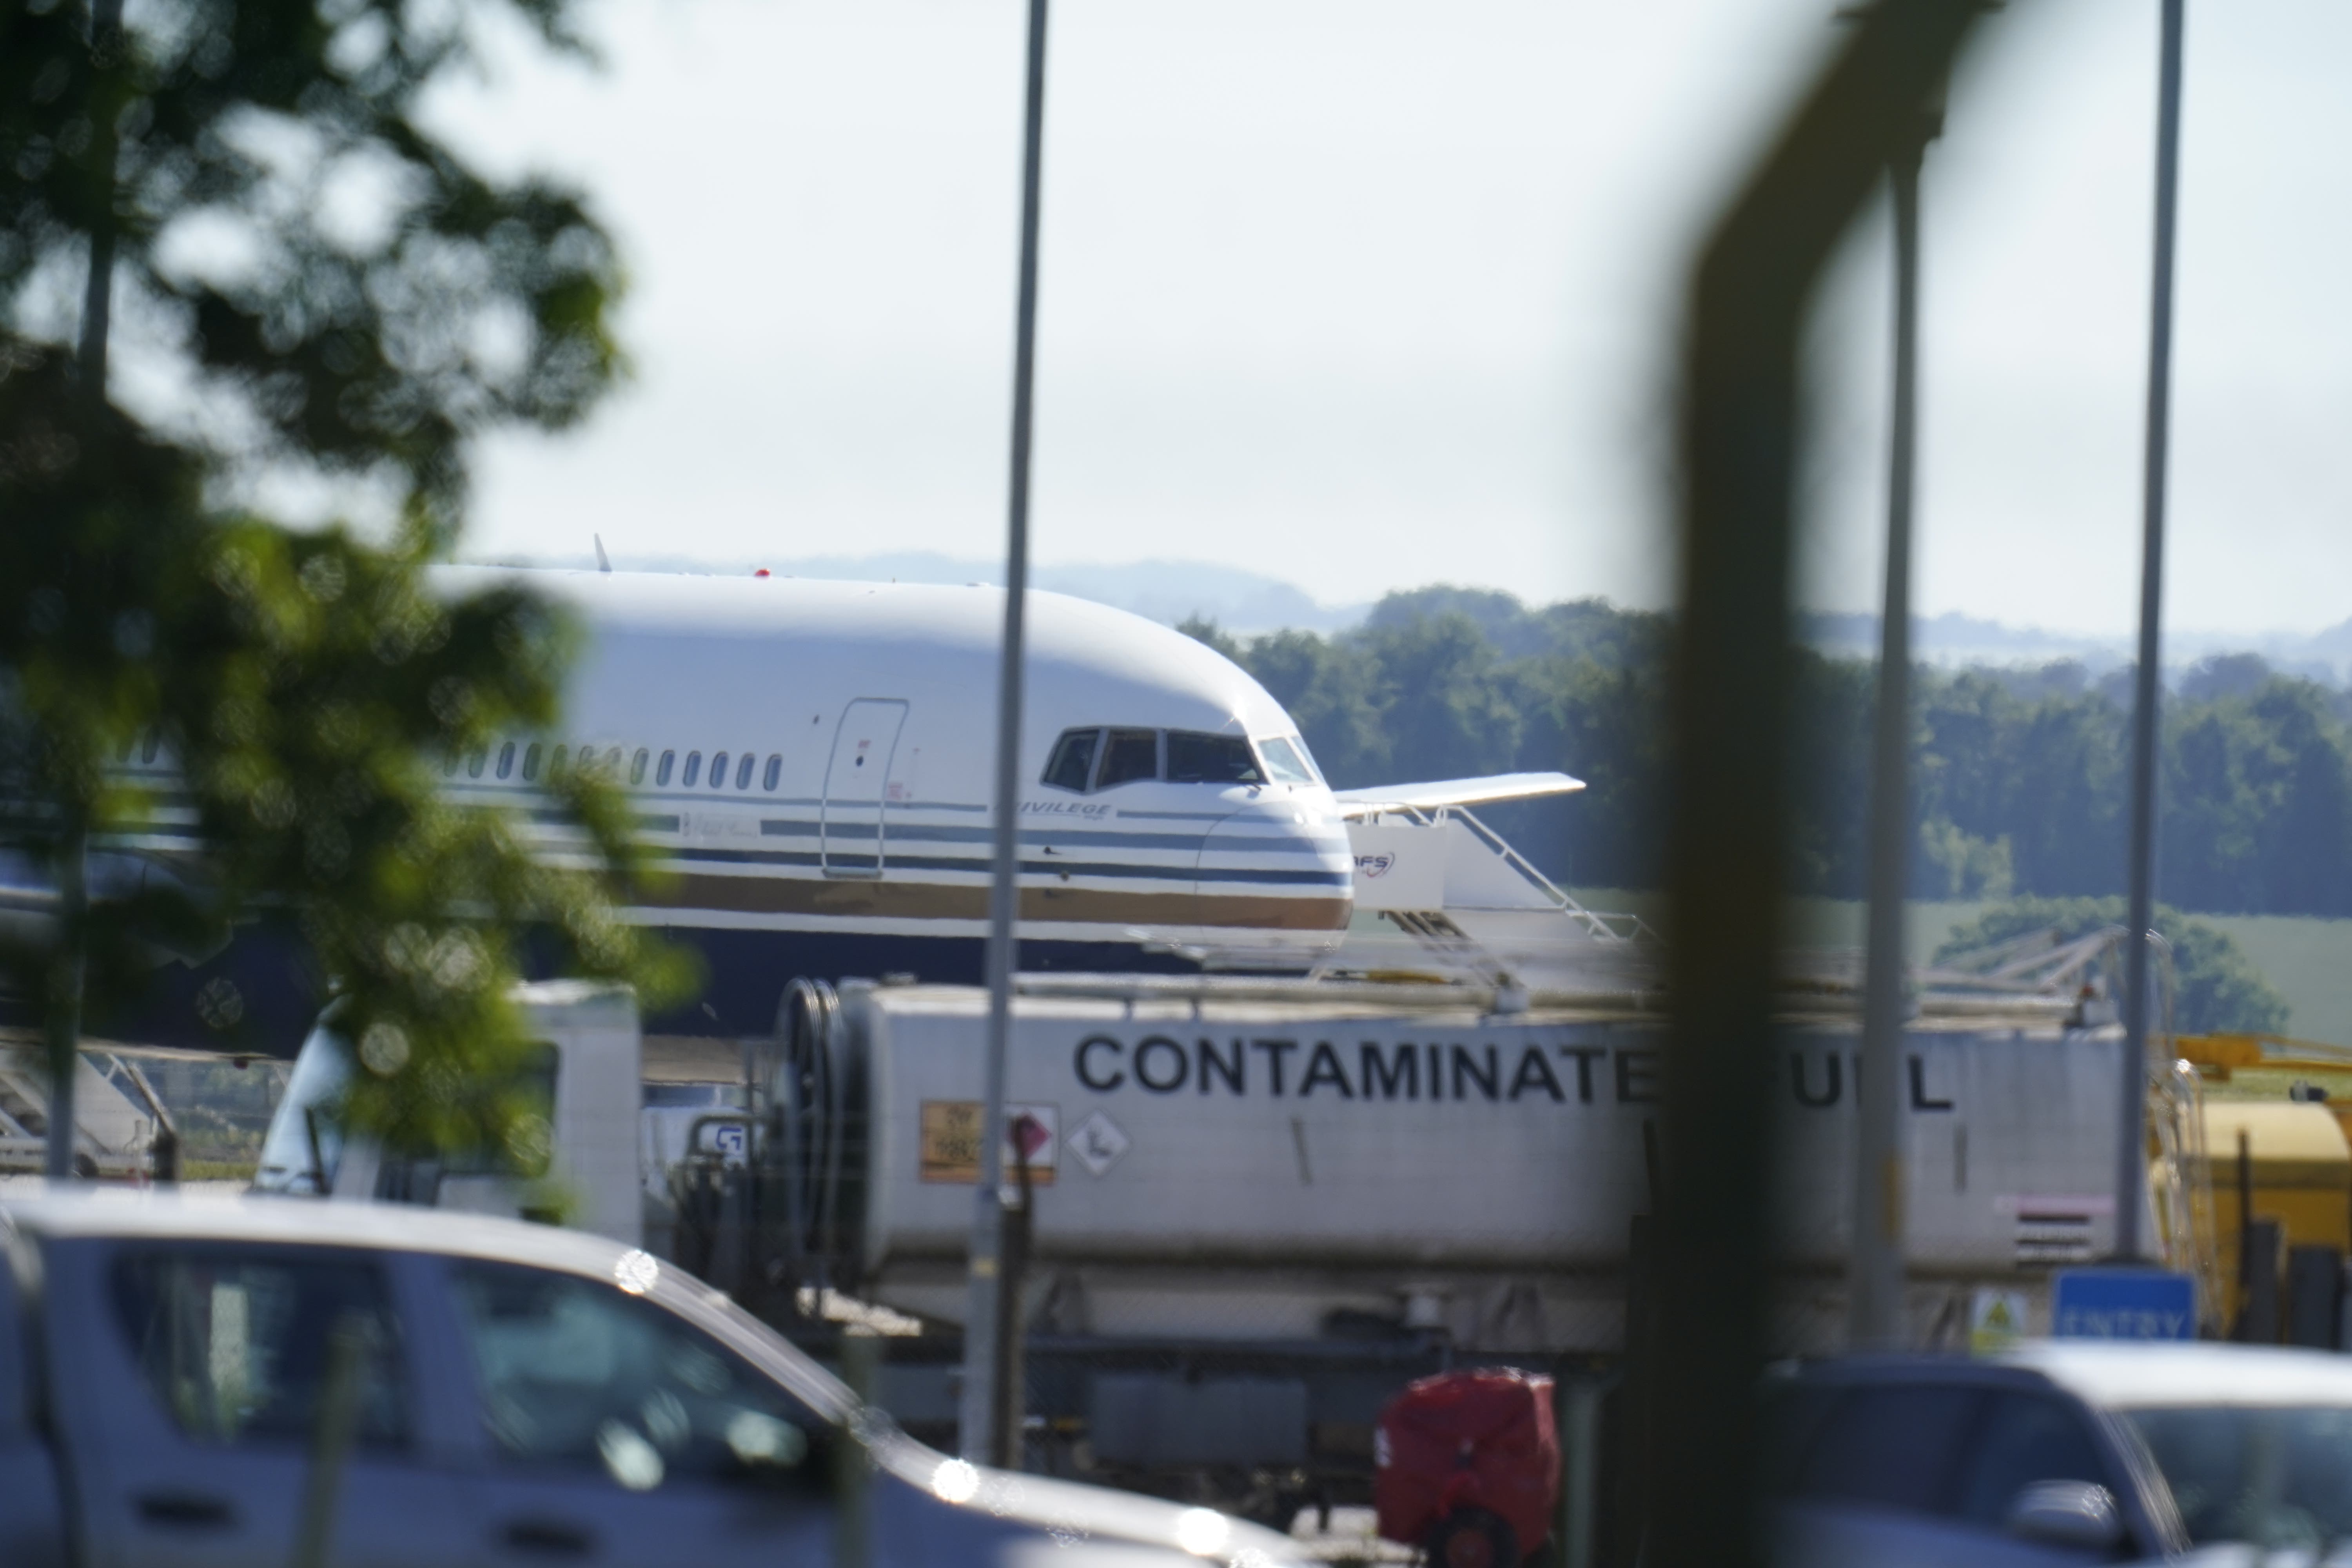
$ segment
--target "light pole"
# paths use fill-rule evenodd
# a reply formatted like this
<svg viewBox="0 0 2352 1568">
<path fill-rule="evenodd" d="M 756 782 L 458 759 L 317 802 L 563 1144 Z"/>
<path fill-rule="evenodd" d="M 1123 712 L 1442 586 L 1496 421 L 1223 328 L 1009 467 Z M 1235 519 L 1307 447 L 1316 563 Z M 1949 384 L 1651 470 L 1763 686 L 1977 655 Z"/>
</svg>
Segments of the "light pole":
<svg viewBox="0 0 2352 1568">
<path fill-rule="evenodd" d="M 994 778 L 994 847 L 986 963 L 990 998 L 986 1032 L 979 1171 L 969 1255 L 964 1373 L 960 1402 L 960 1453 L 973 1463 L 1003 1464 L 1013 1457 L 995 1452 L 1001 1402 L 1013 1392 L 1000 1386 L 999 1342 L 1003 1313 L 1019 1310 L 1001 1293 L 1005 1081 L 1011 994 L 1017 944 L 1019 790 L 1041 162 L 1046 0 L 1029 0 L 1024 185 L 1009 494 L 1007 560 Z"/>
<path fill-rule="evenodd" d="M 2114 1252 L 2123 1261 L 2142 1257 L 2141 1206 L 2146 1195 L 2146 1061 L 2150 981 L 2149 952 L 2154 898 L 2160 698 L 2160 617 L 2167 485 L 2184 0 L 2162 0 L 2149 350 L 2144 455 L 2144 530 L 2133 746 L 2125 1049 L 2121 1073 Z"/>
<path fill-rule="evenodd" d="M 1849 1279 L 1849 1341 L 1855 1348 L 1900 1348 L 1905 1292 L 1902 1103 L 1906 900 L 1912 821 L 1908 783 L 1911 563 L 1917 425 L 1918 184 L 1927 144 L 1941 131 L 1941 98 L 1922 106 L 1914 137 L 1889 160 L 1895 260 L 1891 426 L 1885 574 L 1868 846 L 1867 931 L 1863 1040 L 1856 1090 L 1857 1127 Z"/>
</svg>

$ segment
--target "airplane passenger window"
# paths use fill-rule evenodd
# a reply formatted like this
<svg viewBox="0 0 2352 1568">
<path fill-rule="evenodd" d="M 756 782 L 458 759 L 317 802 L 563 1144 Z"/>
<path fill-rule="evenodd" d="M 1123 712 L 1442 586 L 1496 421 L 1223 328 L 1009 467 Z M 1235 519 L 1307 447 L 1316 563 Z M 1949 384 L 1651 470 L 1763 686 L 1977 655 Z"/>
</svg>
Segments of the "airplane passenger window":
<svg viewBox="0 0 2352 1568">
<path fill-rule="evenodd" d="M 744 753 L 740 758 L 735 786 L 739 790 L 749 788 L 756 759 L 752 753 Z"/>
<path fill-rule="evenodd" d="M 467 775 L 471 778 L 479 778 L 483 773 L 487 758 L 486 751 L 477 750 L 467 757 Z"/>
<path fill-rule="evenodd" d="M 1246 741 L 1241 737 L 1178 731 L 1168 731 L 1169 767 L 1168 777 L 1172 782 L 1217 784 L 1263 784 L 1265 779 Z"/>
<path fill-rule="evenodd" d="M 780 754 L 771 754 L 766 763 L 762 778 L 762 789 L 772 794 L 777 789 L 780 778 L 782 759 Z"/>
<path fill-rule="evenodd" d="M 455 753 L 451 753 L 445 761 L 445 776 L 454 777 L 459 763 L 459 757 Z"/>
<path fill-rule="evenodd" d="M 496 776 L 502 780 L 508 778 L 511 773 L 517 750 L 516 743 L 510 741 L 504 743 L 500 751 L 496 769 Z"/>
<path fill-rule="evenodd" d="M 543 747 L 540 743 L 533 742 L 526 750 L 522 764 L 522 777 L 526 782 L 534 781 L 538 778 Z"/>
<path fill-rule="evenodd" d="M 1090 728 L 1066 731 L 1058 739 L 1042 779 L 1047 785 L 1080 794 L 1087 791 L 1101 734 L 1100 730 Z"/>
<path fill-rule="evenodd" d="M 559 744 L 554 749 L 549 760 L 548 777 L 551 783 L 564 772 L 568 758 L 568 746 Z"/>
<path fill-rule="evenodd" d="M 602 764 L 602 772 L 605 777 L 615 780 L 619 779 L 623 755 L 622 749 L 616 746 L 608 749 Z"/>
<path fill-rule="evenodd" d="M 647 749 L 638 748 L 632 758 L 629 781 L 632 785 L 642 784 L 647 767 L 650 754 Z"/>
<path fill-rule="evenodd" d="M 714 754 L 710 766 L 709 787 L 715 789 L 725 788 L 730 754 L 724 752 Z"/>
<path fill-rule="evenodd" d="M 151 729 L 144 736 L 141 749 L 141 757 L 142 763 L 152 764 L 157 757 L 160 742 L 160 733 Z"/>
<path fill-rule="evenodd" d="M 666 750 L 661 755 L 656 767 L 656 781 L 657 786 L 667 786 L 671 780 L 676 755 L 675 750 Z"/>
<path fill-rule="evenodd" d="M 683 787 L 692 788 L 697 783 L 701 763 L 701 753 L 698 752 L 690 752 L 687 758 L 682 781 Z"/>
<path fill-rule="evenodd" d="M 1108 733 L 1096 788 L 1104 790 L 1129 782 L 1157 779 L 1160 775 L 1158 731 L 1137 729 L 1112 729 Z"/>
<path fill-rule="evenodd" d="M 1274 738 L 1258 741 L 1257 749 L 1266 773 L 1275 783 L 1303 784 L 1317 782 L 1311 767 L 1305 756 L 1302 744 L 1288 738 Z"/>
</svg>

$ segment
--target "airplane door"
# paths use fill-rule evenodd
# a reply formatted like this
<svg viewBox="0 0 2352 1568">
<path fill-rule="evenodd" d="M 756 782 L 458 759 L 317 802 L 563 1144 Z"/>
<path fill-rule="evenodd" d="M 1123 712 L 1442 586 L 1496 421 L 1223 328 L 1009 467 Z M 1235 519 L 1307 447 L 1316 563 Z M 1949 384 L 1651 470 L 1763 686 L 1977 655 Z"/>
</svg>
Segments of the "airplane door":
<svg viewBox="0 0 2352 1568">
<path fill-rule="evenodd" d="M 821 853 L 824 873 L 829 877 L 877 878 L 882 874 L 886 853 L 885 811 L 898 740 L 908 710 L 906 700 L 859 699 L 848 704 L 838 725 L 827 767 L 822 817 Z"/>
</svg>

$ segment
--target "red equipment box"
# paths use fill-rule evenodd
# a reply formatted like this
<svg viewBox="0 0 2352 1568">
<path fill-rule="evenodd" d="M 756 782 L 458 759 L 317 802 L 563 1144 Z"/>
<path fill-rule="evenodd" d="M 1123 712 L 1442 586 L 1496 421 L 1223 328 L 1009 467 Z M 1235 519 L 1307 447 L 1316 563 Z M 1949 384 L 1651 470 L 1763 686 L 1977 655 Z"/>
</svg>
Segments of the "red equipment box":
<svg viewBox="0 0 2352 1568">
<path fill-rule="evenodd" d="M 1380 1416 L 1375 1435 L 1375 1492 L 1379 1533 L 1391 1541 L 1426 1548 L 1431 1568 L 1513 1568 L 1548 1537 L 1560 1497 L 1560 1457 L 1552 1405 L 1553 1380 L 1507 1368 L 1444 1373 L 1415 1382 L 1389 1404 Z"/>
</svg>

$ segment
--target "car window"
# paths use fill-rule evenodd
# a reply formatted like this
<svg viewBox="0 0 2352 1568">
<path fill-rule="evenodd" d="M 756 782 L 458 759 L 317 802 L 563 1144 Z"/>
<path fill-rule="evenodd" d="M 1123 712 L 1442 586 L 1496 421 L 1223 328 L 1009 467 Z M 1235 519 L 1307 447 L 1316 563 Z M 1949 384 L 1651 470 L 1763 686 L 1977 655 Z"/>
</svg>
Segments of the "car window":
<svg viewBox="0 0 2352 1568">
<path fill-rule="evenodd" d="M 1171 782 L 1220 784 L 1261 784 L 1265 781 L 1248 742 L 1241 737 L 1171 730 L 1168 735 L 1169 761 L 1168 776 Z"/>
<path fill-rule="evenodd" d="M 409 1430 L 404 1358 L 382 1268 L 372 1259 L 279 1248 L 233 1249 L 159 1247 L 130 1251 L 118 1259 L 114 1274 L 115 1304 L 121 1328 L 146 1386 L 181 1431 L 213 1444 L 308 1443 L 313 1439 L 331 1366 L 345 1364 L 359 1380 L 355 1439 L 373 1447 L 404 1445 Z"/>
<path fill-rule="evenodd" d="M 1793 1490 L 1804 1500 L 1867 1505 L 1925 1514 L 1948 1515 L 1956 1466 L 1983 1397 L 1978 1389 L 1933 1385 L 1883 1385 L 1853 1387 L 1831 1411 L 1801 1468 Z"/>
<path fill-rule="evenodd" d="M 1129 782 L 1156 779 L 1159 775 L 1158 731 L 1152 730 L 1132 729 L 1115 729 L 1108 731 L 1106 745 L 1096 788 L 1104 789 Z"/>
<path fill-rule="evenodd" d="M 731 1352 L 651 1301 L 592 1279 L 510 1265 L 465 1262 L 457 1266 L 457 1293 L 483 1399 L 483 1420 L 498 1447 L 510 1460 L 602 1472 L 625 1489 L 646 1490 L 684 1479 L 824 1475 L 815 1451 L 825 1428 L 815 1417 Z"/>
<path fill-rule="evenodd" d="M 2249 1542 L 2274 1547 L 2301 1546 L 2316 1552 L 2352 1535 L 2352 1409 L 2324 1406 L 2277 1408 L 2211 1405 L 2131 1410 L 2126 1413 L 2163 1474 L 2193 1542 Z"/>
<path fill-rule="evenodd" d="M 2074 1480 L 2112 1487 L 2114 1483 L 2094 1436 L 2081 1415 L 2062 1401 L 2040 1394 L 1994 1393 L 1971 1443 L 1962 1475 L 1958 1501 L 1961 1518 L 1996 1528 L 2003 1525 L 2017 1497 L 2029 1484 L 2049 1480 Z"/>
</svg>

